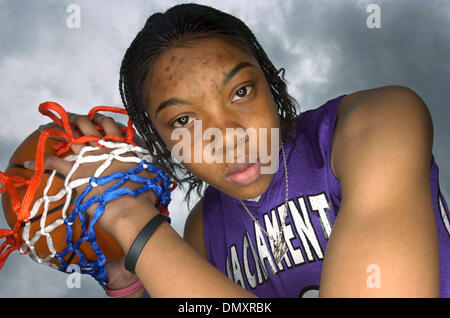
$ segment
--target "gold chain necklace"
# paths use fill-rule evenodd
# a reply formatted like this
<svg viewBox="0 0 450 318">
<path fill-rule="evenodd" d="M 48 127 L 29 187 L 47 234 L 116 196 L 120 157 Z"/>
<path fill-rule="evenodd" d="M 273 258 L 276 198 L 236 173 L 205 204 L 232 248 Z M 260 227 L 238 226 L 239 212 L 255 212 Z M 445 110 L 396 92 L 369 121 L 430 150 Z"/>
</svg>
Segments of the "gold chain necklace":
<svg viewBox="0 0 450 318">
<path fill-rule="evenodd" d="M 274 248 L 273 249 L 273 255 L 276 262 L 278 265 L 285 254 L 288 248 L 285 240 L 284 235 L 285 222 L 287 217 L 288 199 L 288 177 L 286 159 L 283 144 L 281 141 L 281 147 L 283 155 L 285 173 L 286 185 L 285 212 L 281 221 L 281 229 L 275 236 L 269 235 L 269 233 L 262 227 L 258 221 L 249 210 L 245 205 L 243 201 L 239 200 L 247 212 L 253 220 L 258 226 L 266 235 L 273 244 Z"/>
</svg>

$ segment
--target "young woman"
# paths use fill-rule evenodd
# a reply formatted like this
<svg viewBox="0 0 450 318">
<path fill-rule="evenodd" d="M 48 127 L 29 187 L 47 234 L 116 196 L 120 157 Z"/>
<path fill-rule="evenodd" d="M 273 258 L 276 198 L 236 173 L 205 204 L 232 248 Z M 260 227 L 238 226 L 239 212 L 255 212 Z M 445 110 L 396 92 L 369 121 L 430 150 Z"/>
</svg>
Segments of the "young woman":
<svg viewBox="0 0 450 318">
<path fill-rule="evenodd" d="M 319 108 L 297 114 L 296 101 L 288 95 L 283 71 L 274 67 L 250 30 L 237 18 L 209 7 L 192 4 L 183 4 L 151 16 L 128 48 L 120 71 L 120 89 L 123 102 L 138 131 L 155 159 L 154 163 L 180 184 L 188 185 L 188 196 L 194 189 L 203 196 L 188 216 L 183 239 L 165 221 L 158 227 L 137 258 L 135 276 L 124 269 L 123 261 L 109 264 L 110 280 L 109 289 L 121 289 L 139 279 L 151 297 L 297 297 L 318 295 L 328 297 L 445 297 L 450 295 L 448 264 L 450 257 L 450 244 L 446 204 L 439 189 L 438 168 L 432 155 L 433 125 L 427 106 L 417 94 L 405 87 L 389 86 L 361 91 L 331 99 Z M 176 162 L 170 153 L 178 141 L 171 137 L 176 128 L 186 128 L 194 137 L 195 123 L 201 123 L 203 131 L 213 128 L 223 132 L 222 150 L 236 150 L 239 141 L 245 144 L 245 162 Z M 154 195 L 123 199 L 109 204 L 99 224 L 117 238 L 126 253 L 146 223 L 160 212 L 154 207 Z M 253 151 L 248 136 L 238 141 L 226 134 L 227 128 L 255 129 L 259 132 L 267 132 L 267 138 L 257 138 L 258 147 L 275 150 L 278 168 L 271 173 L 262 173 L 272 162 L 250 161 Z M 99 134 L 87 117 L 72 115 L 71 119 L 85 135 Z M 95 121 L 110 134 L 120 134 L 113 120 L 99 115 Z M 65 174 L 71 165 L 57 158 L 47 158 L 46 166 Z M 211 142 L 201 138 L 191 138 L 190 153 Z M 202 183 L 209 184 L 203 192 Z M 77 173 L 90 175 L 88 170 Z"/>
</svg>

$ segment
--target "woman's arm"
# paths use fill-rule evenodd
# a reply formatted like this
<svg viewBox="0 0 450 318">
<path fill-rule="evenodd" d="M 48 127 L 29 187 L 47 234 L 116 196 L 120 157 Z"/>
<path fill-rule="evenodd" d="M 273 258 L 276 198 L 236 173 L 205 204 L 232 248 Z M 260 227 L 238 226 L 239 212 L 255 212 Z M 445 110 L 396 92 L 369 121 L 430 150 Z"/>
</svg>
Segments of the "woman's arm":
<svg viewBox="0 0 450 318">
<path fill-rule="evenodd" d="M 432 120 L 427 108 L 420 97 L 410 90 L 403 87 L 387 87 L 369 91 L 347 115 L 335 137 L 334 154 L 334 167 L 341 184 L 342 198 L 341 207 L 329 240 L 325 256 L 319 293 L 320 297 L 439 297 L 439 260 L 437 232 L 430 186 L 430 172 L 433 137 Z"/>
<path fill-rule="evenodd" d="M 168 223 L 164 222 L 154 233 L 140 255 L 136 267 L 136 273 L 146 289 L 152 297 L 194 297 L 217 298 L 244 297 L 255 297 L 250 293 L 246 291 L 229 279 L 209 263 L 175 232 Z M 136 200 L 132 208 L 135 212 L 124 218 L 119 218 L 112 228 L 112 233 L 117 239 L 126 253 L 139 232 L 148 221 L 159 212 L 151 203 L 147 204 Z"/>
<path fill-rule="evenodd" d="M 199 253 L 203 258 L 208 259 L 207 255 L 205 242 L 204 238 L 203 223 L 203 203 L 201 198 L 191 211 L 188 216 L 185 225 L 183 238 L 191 247 Z"/>
<path fill-rule="evenodd" d="M 207 260 L 207 255 L 203 233 L 202 210 L 203 208 L 201 198 L 188 215 L 185 226 L 183 239 L 200 255 Z M 126 270 L 124 266 L 124 258 L 123 258 L 106 264 L 109 282 L 106 287 L 111 290 L 119 290 L 130 286 L 138 280 L 137 276 Z M 144 296 L 145 291 L 143 287 L 132 293 L 124 297 L 133 298 L 140 298 Z"/>
</svg>

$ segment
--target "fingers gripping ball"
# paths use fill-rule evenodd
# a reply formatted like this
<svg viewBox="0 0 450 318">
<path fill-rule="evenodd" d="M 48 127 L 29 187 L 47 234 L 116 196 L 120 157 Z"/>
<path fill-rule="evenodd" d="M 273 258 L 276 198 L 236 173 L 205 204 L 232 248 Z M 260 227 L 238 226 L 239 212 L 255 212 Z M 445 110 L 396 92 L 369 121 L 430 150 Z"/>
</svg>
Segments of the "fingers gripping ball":
<svg viewBox="0 0 450 318">
<path fill-rule="evenodd" d="M 129 119 L 127 127 L 119 129 L 123 137 L 104 134 L 100 127 L 96 127 L 102 137 L 94 136 L 84 136 L 70 124 L 65 110 L 57 103 L 47 102 L 40 105 L 39 111 L 53 120 L 58 129 L 36 130 L 21 143 L 12 156 L 5 172 L 0 172 L 2 204 L 6 220 L 11 229 L 0 230 L 0 239 L 5 239 L 0 246 L 0 270 L 11 252 L 18 249 L 23 254 L 28 254 L 33 260 L 65 272 L 70 264 L 77 264 L 82 272 L 91 275 L 103 286 L 106 282 L 106 263 L 124 257 L 123 252 L 117 241 L 97 224 L 98 219 L 104 214 L 107 203 L 123 195 L 138 196 L 143 193 L 152 190 L 157 196 L 156 204 L 162 213 L 168 214 L 167 208 L 170 201 L 170 192 L 176 187 L 162 171 L 150 164 L 151 158 L 147 150 L 137 146 L 134 140 L 135 132 Z M 58 156 L 71 163 L 73 167 L 66 176 L 44 168 L 44 157 L 50 155 Z M 79 179 L 73 178 L 80 166 L 89 162 L 98 162 L 98 166 L 93 175 Z M 114 107 L 94 107 L 88 115 L 91 120 L 98 111 L 110 111 L 126 115 L 126 110 Z M 129 169 L 124 171 L 105 172 L 114 160 L 128 163 Z M 96 141 L 98 146 L 84 146 L 77 155 L 70 150 L 72 145 L 81 144 Z M 23 162 L 35 159 L 35 171 L 25 169 Z M 151 171 L 156 177 L 150 179 L 138 175 L 145 169 Z M 103 185 L 103 192 L 89 195 L 90 191 L 97 185 Z M 96 204 L 95 213 L 90 216 L 86 211 Z M 96 156 L 100 148 L 108 148 L 108 151 Z M 126 187 L 130 182 L 135 184 L 132 189 Z"/>
</svg>

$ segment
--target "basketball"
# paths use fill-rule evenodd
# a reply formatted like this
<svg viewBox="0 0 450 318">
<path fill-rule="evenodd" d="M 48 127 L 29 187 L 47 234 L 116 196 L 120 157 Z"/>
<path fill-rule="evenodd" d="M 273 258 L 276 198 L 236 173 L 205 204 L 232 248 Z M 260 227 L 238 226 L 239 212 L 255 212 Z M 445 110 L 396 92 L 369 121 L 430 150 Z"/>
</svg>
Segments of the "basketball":
<svg viewBox="0 0 450 318">
<path fill-rule="evenodd" d="M 5 172 L 9 174 L 29 179 L 33 176 L 34 172 L 25 168 L 23 164 L 25 161 L 35 159 L 40 132 L 37 130 L 32 133 L 20 144 L 11 157 Z M 64 197 L 57 201 L 49 203 L 46 215 L 43 215 L 45 205 L 41 205 L 38 212 L 30 220 L 30 225 L 28 237 L 32 240 L 40 234 L 41 228 L 50 226 L 57 220 L 62 218 L 62 209 L 66 199 Z M 98 245 L 108 262 L 123 257 L 123 252 L 118 242 L 111 235 L 96 224 L 95 231 Z M 67 246 L 66 238 L 67 232 L 64 222 L 49 233 L 53 242 L 54 249 L 59 253 L 63 251 Z M 9 226 L 13 228 L 16 222 L 17 217 L 12 208 L 9 194 L 6 192 L 2 194 L 2 205 L 6 220 Z M 35 252 L 39 258 L 44 259 L 51 254 L 48 245 L 49 240 L 46 235 L 41 235 L 34 244 Z M 47 193 L 48 196 L 55 195 L 64 187 L 64 176 L 57 173 L 55 176 Z M 86 260 L 92 262 L 96 260 L 97 256 L 91 246 L 88 242 L 83 242 L 80 246 L 79 250 L 83 253 Z M 45 188 L 52 171 L 46 170 L 35 194 L 34 201 L 42 197 Z M 59 140 L 50 137 L 47 141 L 45 147 L 45 155 L 57 155 L 54 146 Z M 80 238 L 82 231 L 78 217 L 73 225 L 72 242 L 73 243 Z M 77 264 L 80 260 L 75 251 L 67 254 L 63 259 L 69 264 Z M 73 189 L 71 203 L 67 211 L 68 216 L 73 209 L 77 194 L 76 189 Z M 19 187 L 18 190 L 21 201 L 26 191 L 26 187 Z M 20 227 L 19 235 L 23 244 L 23 234 L 25 222 Z M 48 261 L 57 266 L 62 266 L 56 258 L 52 258 Z M 60 157 L 63 158 L 73 154 L 70 150 Z M 90 217 L 86 214 L 86 218 Z"/>
</svg>

